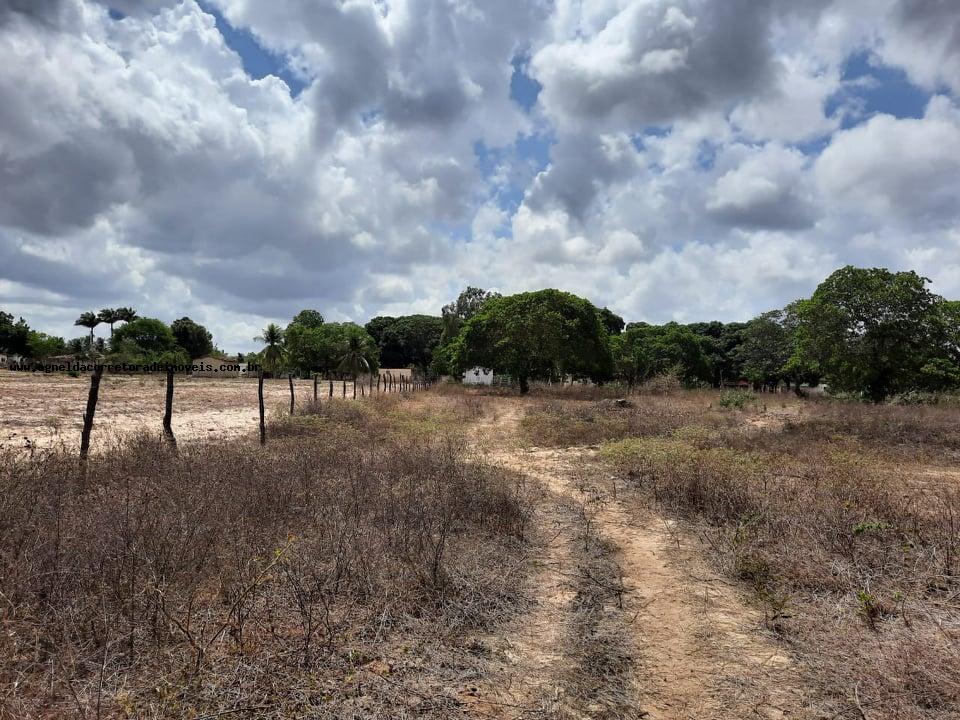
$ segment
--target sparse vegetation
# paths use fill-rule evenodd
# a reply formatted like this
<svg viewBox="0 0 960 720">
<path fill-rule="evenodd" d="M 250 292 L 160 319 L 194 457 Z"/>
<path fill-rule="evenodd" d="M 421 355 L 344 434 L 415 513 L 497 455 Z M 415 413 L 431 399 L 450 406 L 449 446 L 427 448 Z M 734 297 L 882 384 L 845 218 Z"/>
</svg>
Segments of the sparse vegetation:
<svg viewBox="0 0 960 720">
<path fill-rule="evenodd" d="M 757 396 L 752 392 L 740 390 L 725 390 L 720 393 L 718 404 L 723 408 L 741 410 L 757 401 Z"/>
<path fill-rule="evenodd" d="M 471 287 L 439 317 L 376 318 L 366 326 L 326 322 L 319 310 L 304 310 L 284 329 L 271 322 L 246 360 L 261 367 L 256 386 L 236 378 L 236 422 L 252 435 L 257 398 L 261 436 L 199 442 L 196 424 L 174 438 L 173 425 L 199 413 L 174 411 L 174 369 L 168 369 L 163 420 L 157 404 L 149 433 L 98 438 L 91 430 L 103 366 L 93 374 L 80 453 L 8 430 L 0 466 L 0 675 L 0 717 L 289 717 L 426 717 L 487 716 L 486 706 L 551 717 L 624 717 L 637 708 L 696 708 L 702 717 L 807 713 L 817 717 L 960 718 L 960 496 L 956 304 L 937 297 L 916 274 L 845 268 L 828 278 L 812 297 L 744 323 L 631 324 L 582 298 L 554 290 L 503 297 Z M 156 363 L 216 352 L 210 332 L 186 318 L 167 324 L 109 308 L 77 320 L 91 335 L 69 346 L 90 356 Z M 125 406 L 160 389 L 141 376 L 134 386 L 104 375 L 103 425 L 146 415 Z M 0 312 L 0 341 L 43 358 L 65 345 Z M 430 374 L 474 367 L 492 369 L 515 386 L 467 390 L 455 384 L 432 386 Z M 54 443 L 67 443 L 61 408 L 39 401 L 41 411 L 24 423 Z M 375 390 L 372 376 L 385 356 L 419 369 Z M 535 685 L 514 693 L 488 686 L 498 672 L 509 689 L 518 669 L 529 669 Z M 92 331 L 101 322 L 111 325 L 110 353 Z M 59 392 L 77 399 L 84 383 L 62 379 Z M 527 579 L 533 574 L 552 583 L 552 596 Z M 193 380 L 176 383 L 181 392 L 204 392 Z M 119 408 L 109 390 L 133 389 Z M 226 409 L 202 408 L 202 424 Z M 289 400 L 279 408 L 279 382 L 289 389 Z"/>
<path fill-rule="evenodd" d="M 200 717 L 252 707 L 257 717 L 343 717 L 349 713 L 384 714 L 418 696 L 444 697 L 443 657 L 460 651 L 444 638 L 489 625 L 512 611 L 524 578 L 517 557 L 531 510 L 523 481 L 466 460 L 457 443 L 393 433 L 371 441 L 361 415 L 348 422 L 342 415 L 322 429 L 286 421 L 266 450 L 243 442 L 181 446 L 178 455 L 150 437 L 135 438 L 113 453 L 91 456 L 85 481 L 73 457 L 57 453 L 31 459 L 7 455 L 0 471 L 0 592 L 4 633 L 0 634 L 0 715 L 7 717 Z M 410 648 L 432 646 L 435 659 L 407 666 Z M 389 424 L 388 408 L 367 408 L 371 425 Z M 334 414 L 348 403 L 330 404 Z"/>
<path fill-rule="evenodd" d="M 883 708 L 899 717 L 952 717 L 960 699 L 959 662 L 952 628 L 960 615 L 957 593 L 960 582 L 960 491 L 955 474 L 931 475 L 920 462 L 941 462 L 957 441 L 955 411 L 832 403 L 784 407 L 782 417 L 759 415 L 759 424 L 719 425 L 708 415 L 688 425 L 689 409 L 703 402 L 695 397 L 677 400 L 675 422 L 664 422 L 661 431 L 624 435 L 620 427 L 613 428 L 599 454 L 637 493 L 697 529 L 719 567 L 751 588 L 766 614 L 768 624 L 799 650 L 833 712 L 848 712 L 854 686 L 864 707 Z M 909 674 L 897 669 L 910 657 Z"/>
</svg>

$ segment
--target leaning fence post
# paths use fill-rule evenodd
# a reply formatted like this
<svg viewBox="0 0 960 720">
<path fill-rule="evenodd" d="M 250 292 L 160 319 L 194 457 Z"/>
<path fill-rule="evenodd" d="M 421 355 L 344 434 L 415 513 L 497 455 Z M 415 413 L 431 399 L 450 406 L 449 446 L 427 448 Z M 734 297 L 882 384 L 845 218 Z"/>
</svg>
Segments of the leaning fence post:
<svg viewBox="0 0 960 720">
<path fill-rule="evenodd" d="M 288 377 L 290 394 L 290 413 L 291 417 L 294 414 L 295 404 L 294 383 L 293 382 L 292 373 L 288 373 Z"/>
<path fill-rule="evenodd" d="M 103 364 L 96 364 L 94 370 L 91 381 L 86 408 L 83 418 L 83 426 L 81 440 L 80 457 L 82 461 L 86 461 L 89 451 L 90 439 L 99 393 L 99 388 L 104 369 Z"/>
<path fill-rule="evenodd" d="M 172 366 L 167 367 L 166 384 L 165 411 L 163 419 L 163 429 L 165 438 L 175 450 L 178 446 L 172 428 L 172 414 L 174 394 L 174 370 Z"/>
</svg>

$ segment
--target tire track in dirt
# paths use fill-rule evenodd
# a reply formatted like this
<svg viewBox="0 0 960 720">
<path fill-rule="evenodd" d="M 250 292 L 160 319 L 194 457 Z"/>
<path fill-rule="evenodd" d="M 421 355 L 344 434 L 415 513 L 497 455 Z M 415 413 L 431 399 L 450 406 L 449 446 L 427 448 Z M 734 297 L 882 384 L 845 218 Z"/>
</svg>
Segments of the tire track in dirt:
<svg viewBox="0 0 960 720">
<path fill-rule="evenodd" d="M 495 648 L 492 674 L 471 703 L 488 716 L 503 718 L 549 717 L 686 719 L 691 718 L 807 718 L 802 687 L 791 659 L 764 629 L 762 613 L 749 605 L 747 596 L 711 570 L 694 542 L 663 517 L 617 496 L 616 487 L 596 481 L 595 473 L 585 472 L 592 451 L 583 449 L 519 449 L 512 445 L 524 407 L 520 402 L 498 401 L 499 416 L 486 418 L 477 429 L 486 442 L 476 448 L 487 460 L 525 474 L 543 484 L 545 495 L 538 513 L 539 563 L 531 585 L 537 600 L 531 610 L 487 642 Z M 603 607 L 605 627 L 622 629 L 633 676 L 621 688 L 633 707 L 565 694 L 577 672 L 590 672 L 570 643 L 584 629 L 577 625 L 576 583 L 578 543 L 585 532 L 594 534 L 599 547 L 607 547 L 619 569 L 623 587 L 622 604 Z"/>
</svg>

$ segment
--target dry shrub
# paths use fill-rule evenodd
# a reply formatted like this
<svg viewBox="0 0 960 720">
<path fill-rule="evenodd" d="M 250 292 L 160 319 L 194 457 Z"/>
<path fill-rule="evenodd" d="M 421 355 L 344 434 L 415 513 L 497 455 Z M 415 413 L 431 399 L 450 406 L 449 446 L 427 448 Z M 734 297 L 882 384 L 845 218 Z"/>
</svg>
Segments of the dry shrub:
<svg viewBox="0 0 960 720">
<path fill-rule="evenodd" d="M 575 382 L 570 384 L 550 383 L 532 383 L 530 393 L 533 397 L 575 401 L 599 401 L 625 397 L 628 391 L 626 387 L 618 384 L 611 384 L 599 385 L 588 383 Z"/>
<path fill-rule="evenodd" d="M 652 378 L 644 382 L 640 387 L 640 394 L 659 396 L 668 395 L 677 395 L 683 392 L 683 384 L 677 373 L 667 373 Z"/>
<path fill-rule="evenodd" d="M 797 442 L 813 442 L 834 436 L 849 436 L 876 447 L 918 451 L 939 450 L 960 451 L 960 410 L 947 406 L 898 406 L 828 401 L 810 404 L 814 408 L 801 420 L 788 422 L 782 430 L 786 440 Z"/>
<path fill-rule="evenodd" d="M 633 438 L 604 446 L 600 454 L 666 509 L 699 525 L 721 568 L 750 585 L 763 604 L 770 626 L 792 638 L 810 662 L 806 663 L 831 700 L 830 714 L 858 712 L 850 703 L 855 688 L 864 707 L 884 711 L 877 717 L 926 718 L 956 717 L 960 701 L 960 632 L 960 488 L 950 485 L 911 489 L 871 458 L 833 446 L 833 435 L 817 438 L 809 425 L 805 455 L 746 449 L 752 436 L 740 433 L 740 448 L 724 444 L 733 432 L 678 433 L 672 438 Z M 851 428 L 876 427 L 872 408 L 865 408 L 866 419 L 851 419 Z M 918 420 L 913 416 L 899 423 L 900 429 Z M 892 437 L 901 437 L 902 430 L 891 430 Z M 935 422 L 929 433 L 940 432 Z"/>
<path fill-rule="evenodd" d="M 375 637 L 380 644 L 412 622 L 431 636 L 485 624 L 510 607 L 523 583 L 514 570 L 530 509 L 524 488 L 515 477 L 464 461 L 455 445 L 389 441 L 363 444 L 348 426 L 339 433 L 274 435 L 266 449 L 238 443 L 185 446 L 177 456 L 153 440 L 138 437 L 118 452 L 92 458 L 85 476 L 74 458 L 56 453 L 30 460 L 8 455 L 0 468 L 0 706 L 0 717 L 194 717 L 217 714 L 223 708 L 267 708 L 257 717 L 344 717 L 352 695 L 337 690 L 366 658 L 357 648 Z M 354 411 L 330 404 L 324 411 L 338 416 Z"/>
<path fill-rule="evenodd" d="M 708 405 L 699 394 L 690 393 L 680 397 L 647 397 L 631 398 L 624 407 L 609 402 L 587 403 L 550 400 L 538 402 L 529 407 L 520 424 L 526 441 L 538 446 L 566 447 L 598 444 L 602 442 L 626 438 L 664 435 L 683 427 L 702 422 L 717 427 L 729 427 L 735 420 L 709 410 Z"/>
</svg>

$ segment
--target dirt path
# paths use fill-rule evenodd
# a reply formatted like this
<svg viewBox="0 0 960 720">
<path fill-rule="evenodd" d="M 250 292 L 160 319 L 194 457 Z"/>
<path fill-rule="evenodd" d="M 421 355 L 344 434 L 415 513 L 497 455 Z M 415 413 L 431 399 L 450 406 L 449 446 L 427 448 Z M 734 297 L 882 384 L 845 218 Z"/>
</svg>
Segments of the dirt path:
<svg viewBox="0 0 960 720">
<path fill-rule="evenodd" d="M 693 539 L 684 536 L 671 522 L 628 499 L 612 480 L 599 481 L 594 470 L 587 470 L 590 449 L 521 449 L 514 443 L 523 406 L 519 403 L 497 403 L 498 416 L 486 417 L 477 435 L 488 439 L 478 450 L 486 459 L 537 479 L 543 487 L 532 590 L 537 602 L 506 631 L 484 641 L 491 649 L 494 673 L 482 687 L 468 691 L 466 700 L 487 716 L 502 718 L 647 718 L 668 720 L 694 718 L 809 718 L 793 663 L 763 626 L 763 617 L 738 590 L 708 568 Z"/>
</svg>

